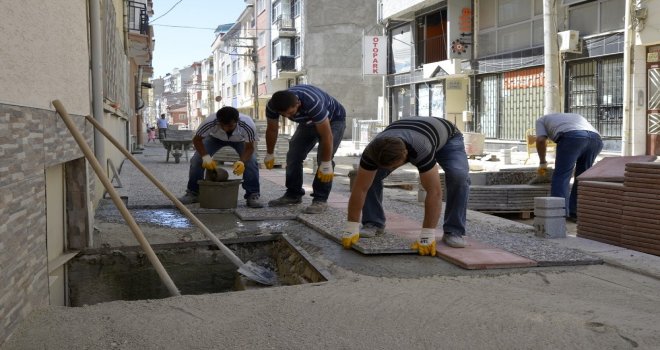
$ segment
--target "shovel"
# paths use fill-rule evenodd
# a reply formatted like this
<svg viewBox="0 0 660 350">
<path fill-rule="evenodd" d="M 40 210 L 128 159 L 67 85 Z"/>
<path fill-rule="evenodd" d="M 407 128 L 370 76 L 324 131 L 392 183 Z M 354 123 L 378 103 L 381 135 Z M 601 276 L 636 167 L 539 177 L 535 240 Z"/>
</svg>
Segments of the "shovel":
<svg viewBox="0 0 660 350">
<path fill-rule="evenodd" d="M 211 232 L 199 219 L 166 188 L 131 154 L 106 130 L 95 120 L 89 116 L 85 116 L 86 120 L 88 121 L 112 143 L 121 152 L 150 180 L 174 203 L 176 207 L 194 223 L 209 239 L 215 243 L 223 254 L 238 268 L 238 272 L 251 280 L 264 285 L 273 285 L 277 283 L 277 275 L 272 271 L 249 261 L 245 264 Z M 56 107 L 61 106 L 60 102 L 57 100 L 52 102 Z"/>
</svg>

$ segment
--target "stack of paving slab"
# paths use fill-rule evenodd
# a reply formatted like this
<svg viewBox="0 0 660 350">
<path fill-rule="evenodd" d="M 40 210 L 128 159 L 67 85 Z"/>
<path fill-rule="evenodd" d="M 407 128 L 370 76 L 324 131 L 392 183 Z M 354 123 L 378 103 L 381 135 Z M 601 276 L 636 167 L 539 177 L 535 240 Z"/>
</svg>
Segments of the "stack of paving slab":
<svg viewBox="0 0 660 350">
<path fill-rule="evenodd" d="M 627 163 L 624 182 L 625 191 L 623 215 L 624 219 L 621 235 L 621 245 L 627 248 L 660 256 L 660 163 Z"/>
<path fill-rule="evenodd" d="M 593 181 L 580 181 L 578 188 L 578 236 L 614 245 L 620 245 L 620 234 L 623 224 L 624 187 L 623 183 Z"/>
<path fill-rule="evenodd" d="M 660 255 L 660 218 L 660 179 L 660 163 L 654 163 L 656 156 L 629 156 L 625 157 L 606 157 L 578 177 L 578 215 L 577 236 L 652 254 Z"/>
<path fill-rule="evenodd" d="M 470 187 L 470 192 L 468 206 L 469 209 L 490 213 L 507 212 L 532 212 L 534 209 L 534 197 L 544 197 L 549 195 L 549 184 L 527 185 L 529 181 L 536 177 L 536 173 L 535 169 L 528 169 L 509 169 L 496 172 L 472 173 L 470 175 L 472 183 Z"/>
</svg>

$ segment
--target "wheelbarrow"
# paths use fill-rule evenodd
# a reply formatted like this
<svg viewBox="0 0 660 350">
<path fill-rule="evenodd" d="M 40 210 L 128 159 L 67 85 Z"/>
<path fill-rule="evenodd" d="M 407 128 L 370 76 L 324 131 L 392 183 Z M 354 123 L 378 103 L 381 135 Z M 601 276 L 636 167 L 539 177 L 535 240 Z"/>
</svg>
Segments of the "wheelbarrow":
<svg viewBox="0 0 660 350">
<path fill-rule="evenodd" d="M 169 160 L 170 154 L 173 156 L 175 163 L 180 163 L 181 156 L 185 154 L 186 160 L 187 161 L 189 160 L 188 155 L 188 151 L 192 144 L 192 140 L 181 140 L 165 139 L 161 141 L 167 151 L 166 160 L 167 163 Z"/>
</svg>

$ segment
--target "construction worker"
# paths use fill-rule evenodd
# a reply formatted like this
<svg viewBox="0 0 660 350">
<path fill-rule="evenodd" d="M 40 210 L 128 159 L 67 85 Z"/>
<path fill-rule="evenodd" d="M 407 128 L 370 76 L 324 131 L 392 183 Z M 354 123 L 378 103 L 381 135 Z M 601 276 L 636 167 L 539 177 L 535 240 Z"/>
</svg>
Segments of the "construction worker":
<svg viewBox="0 0 660 350">
<path fill-rule="evenodd" d="M 427 193 L 424 204 L 424 217 L 419 238 L 413 245 L 420 255 L 436 256 L 436 229 L 442 208 L 442 187 L 439 175 L 439 165 L 444 170 L 447 191 L 442 240 L 451 247 L 458 248 L 465 247 L 466 217 L 470 183 L 468 162 L 464 144 L 463 136 L 456 126 L 447 120 L 433 117 L 409 117 L 392 122 L 368 144 L 362 154 L 348 205 L 348 214 L 342 238 L 343 247 L 349 248 L 361 237 L 369 238 L 384 232 L 386 219 L 382 204 L 383 194 L 383 181 L 392 171 L 408 162 L 418 168 L 421 185 Z M 362 215 L 360 228 L 360 212 Z"/>
<path fill-rule="evenodd" d="M 259 200 L 260 196 L 259 168 L 255 152 L 255 143 L 258 139 L 255 124 L 249 116 L 240 113 L 235 108 L 226 106 L 218 110 L 215 115 L 211 115 L 199 126 L 193 139 L 193 144 L 197 152 L 192 156 L 190 163 L 189 178 L 185 196 L 181 197 L 180 201 L 185 204 L 198 202 L 199 186 L 197 182 L 203 179 L 205 169 L 215 171 L 217 164 L 212 158 L 215 153 L 224 146 L 231 146 L 238 154 L 241 159 L 233 164 L 233 174 L 243 176 L 242 186 L 245 191 L 247 206 L 251 208 L 259 208 L 264 207 Z"/>
<path fill-rule="evenodd" d="M 539 158 L 538 176 L 545 176 L 547 171 L 546 146 L 548 137 L 557 144 L 556 150 L 555 167 L 551 182 L 551 196 L 565 198 L 566 215 L 570 220 L 577 221 L 577 177 L 592 166 L 604 145 L 598 132 L 583 116 L 574 113 L 555 113 L 542 116 L 536 122 L 536 146 Z M 574 177 L 573 186 L 569 191 L 571 177 Z"/>
<path fill-rule="evenodd" d="M 302 197 L 305 193 L 303 186 L 303 162 L 315 146 L 319 143 L 317 159 L 318 170 L 313 182 L 312 204 L 305 209 L 305 213 L 314 214 L 322 213 L 327 207 L 327 200 L 331 191 L 334 172 L 334 166 L 333 157 L 340 145 L 345 128 L 345 121 L 346 115 L 344 107 L 334 98 L 317 87 L 309 85 L 298 85 L 285 90 L 275 92 L 269 101 L 266 110 L 267 124 L 266 137 L 267 153 L 264 159 L 266 169 L 272 169 L 274 165 L 274 151 L 278 135 L 280 115 L 299 124 L 289 143 L 289 147 L 286 158 L 286 193 L 281 197 L 269 202 L 269 206 L 275 207 L 301 203 Z"/>
</svg>

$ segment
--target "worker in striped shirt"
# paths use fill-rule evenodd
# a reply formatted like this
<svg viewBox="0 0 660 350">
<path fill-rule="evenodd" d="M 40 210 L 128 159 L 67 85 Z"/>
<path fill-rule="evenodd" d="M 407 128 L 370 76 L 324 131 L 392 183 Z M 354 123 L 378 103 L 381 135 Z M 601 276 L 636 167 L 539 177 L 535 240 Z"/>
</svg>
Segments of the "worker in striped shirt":
<svg viewBox="0 0 660 350">
<path fill-rule="evenodd" d="M 259 140 L 254 122 L 249 116 L 240 113 L 235 108 L 227 106 L 218 110 L 215 115 L 211 115 L 199 126 L 193 139 L 193 145 L 197 151 L 191 159 L 190 163 L 189 178 L 186 193 L 183 197 L 179 198 L 182 203 L 187 204 L 199 202 L 198 196 L 199 190 L 198 181 L 203 179 L 204 169 L 215 170 L 217 165 L 212 157 L 217 151 L 226 146 L 232 147 L 238 154 L 240 159 L 233 164 L 233 174 L 243 176 L 242 186 L 245 191 L 245 197 L 248 208 L 260 208 L 264 205 L 259 201 L 260 195 L 259 168 L 255 152 L 255 142 Z"/>
<path fill-rule="evenodd" d="M 313 191 L 312 195 L 313 199 L 312 204 L 305 209 L 305 213 L 316 214 L 324 212 L 327 207 L 327 200 L 331 191 L 334 172 L 334 165 L 333 158 L 341 142 L 345 128 L 346 113 L 344 107 L 334 98 L 322 90 L 312 85 L 298 85 L 285 90 L 275 92 L 266 107 L 267 126 L 266 135 L 267 154 L 264 159 L 266 169 L 272 169 L 274 165 L 274 151 L 279 129 L 279 119 L 280 115 L 299 124 L 289 142 L 289 147 L 286 158 L 286 193 L 281 197 L 269 202 L 269 206 L 273 207 L 300 204 L 305 193 L 303 187 L 303 162 L 311 150 L 319 143 L 317 158 L 318 170 L 312 184 Z"/>
<path fill-rule="evenodd" d="M 418 168 L 421 185 L 427 193 L 424 204 L 424 217 L 419 238 L 413 245 L 420 255 L 436 255 L 436 227 L 440 219 L 442 206 L 442 186 L 439 175 L 439 166 L 444 170 L 447 192 L 442 241 L 450 247 L 459 248 L 465 247 L 466 217 L 470 183 L 468 162 L 465 150 L 463 136 L 456 126 L 447 120 L 433 117 L 409 117 L 392 122 L 368 144 L 362 154 L 348 205 L 348 215 L 342 238 L 343 247 L 349 248 L 361 237 L 372 237 L 384 232 L 386 220 L 382 204 L 383 194 L 383 181 L 392 171 L 408 162 Z"/>
</svg>

